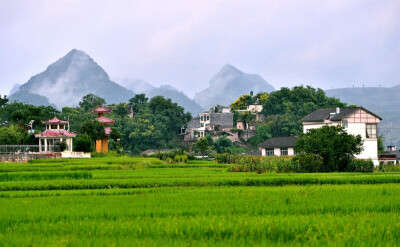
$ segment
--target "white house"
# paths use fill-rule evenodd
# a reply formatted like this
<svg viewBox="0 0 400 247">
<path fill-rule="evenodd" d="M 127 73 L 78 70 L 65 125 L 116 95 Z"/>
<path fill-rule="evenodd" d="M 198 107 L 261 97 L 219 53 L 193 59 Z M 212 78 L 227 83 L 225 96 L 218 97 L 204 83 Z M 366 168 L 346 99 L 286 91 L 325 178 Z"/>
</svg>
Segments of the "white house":
<svg viewBox="0 0 400 247">
<path fill-rule="evenodd" d="M 339 125 L 345 127 L 347 133 L 361 136 L 363 141 L 363 151 L 355 158 L 364 159 L 372 159 L 375 165 L 378 165 L 378 125 L 382 118 L 368 110 L 362 107 L 351 107 L 347 108 L 337 108 L 319 109 L 311 113 L 300 120 L 303 125 L 303 132 L 307 133 L 310 129 L 319 128 L 325 125 Z"/>
<path fill-rule="evenodd" d="M 261 155 L 264 156 L 275 156 L 294 155 L 295 153 L 294 148 L 298 137 L 272 137 L 263 142 L 263 143 L 259 144 L 259 150 L 261 151 Z"/>
</svg>

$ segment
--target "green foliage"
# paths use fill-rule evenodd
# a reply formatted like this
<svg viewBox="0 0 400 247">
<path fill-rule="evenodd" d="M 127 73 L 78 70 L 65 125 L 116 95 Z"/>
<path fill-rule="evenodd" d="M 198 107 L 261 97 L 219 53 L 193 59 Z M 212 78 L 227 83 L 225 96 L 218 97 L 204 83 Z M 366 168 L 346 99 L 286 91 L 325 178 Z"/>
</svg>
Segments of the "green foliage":
<svg viewBox="0 0 400 247">
<path fill-rule="evenodd" d="M 85 112 L 89 112 L 93 110 L 99 106 L 106 104 L 106 101 L 102 98 L 101 97 L 94 94 L 90 94 L 83 96 L 82 100 L 79 103 L 79 107 Z"/>
<path fill-rule="evenodd" d="M 380 163 L 377 168 L 377 171 L 382 172 L 400 172 L 400 166 L 399 164 L 389 163 L 385 163 L 387 164 Z"/>
<path fill-rule="evenodd" d="M 339 107 L 344 107 L 345 103 L 340 102 L 339 99 L 331 97 L 327 97 L 322 89 L 316 89 L 309 86 L 296 86 L 291 89 L 284 87 L 279 90 L 270 93 L 267 99 L 264 101 L 262 113 L 267 117 L 267 121 L 272 125 L 271 132 L 272 136 L 294 136 L 302 133 L 302 126 L 299 120 L 314 111 L 320 108 Z"/>
<path fill-rule="evenodd" d="M 347 172 L 357 172 L 372 173 L 374 170 L 374 165 L 372 160 L 371 159 L 367 160 L 356 159 L 352 159 L 349 164 L 347 168 Z"/>
<path fill-rule="evenodd" d="M 347 133 L 343 127 L 339 126 L 330 126 L 326 125 L 316 129 L 311 129 L 308 133 L 304 134 L 297 140 L 295 150 L 298 152 L 304 152 L 308 154 L 314 154 L 323 159 L 323 165 L 321 171 L 326 172 L 345 171 L 355 154 L 359 154 L 362 150 L 362 145 L 363 143 L 360 135 L 355 136 Z"/>
<path fill-rule="evenodd" d="M 4 95 L 3 99 L 0 94 L 0 107 L 4 107 L 6 105 L 9 100 L 8 100 L 6 95 Z"/>
<path fill-rule="evenodd" d="M 217 153 L 232 153 L 231 148 L 232 150 L 233 145 L 232 141 L 225 136 L 221 136 L 216 140 L 214 144 L 214 148 Z"/>
<path fill-rule="evenodd" d="M 81 134 L 87 134 L 93 141 L 102 139 L 102 138 L 106 136 L 104 128 L 104 124 L 99 122 L 97 119 L 87 119 L 82 123 L 80 131 Z"/>
<path fill-rule="evenodd" d="M 378 153 L 381 154 L 385 153 L 384 139 L 382 135 L 379 135 L 378 140 Z"/>
<path fill-rule="evenodd" d="M 93 146 L 94 146 L 93 139 L 86 133 L 79 135 L 74 139 L 74 150 L 77 151 L 86 152 L 90 152 L 94 149 Z"/>
<path fill-rule="evenodd" d="M 323 162 L 322 158 L 314 154 L 310 154 L 302 153 L 300 154 L 295 156 L 292 161 L 298 163 L 299 167 L 299 172 L 306 173 L 313 173 L 322 171 Z"/>
<path fill-rule="evenodd" d="M 235 111 L 238 110 L 244 110 L 246 109 L 248 105 L 252 103 L 252 96 L 251 96 L 247 94 L 244 94 L 241 96 L 235 101 L 231 104 L 231 110 Z"/>
<path fill-rule="evenodd" d="M 15 125 L 12 125 L 8 127 L 1 127 L 0 130 L 0 144 L 3 145 L 9 145 L 26 144 L 28 140 L 28 135 L 27 131 L 23 128 L 19 126 Z"/>
<path fill-rule="evenodd" d="M 136 94 L 134 97 L 129 100 L 129 104 L 132 105 L 132 106 L 134 113 L 135 114 L 139 112 L 144 109 L 145 109 L 146 105 L 147 107 L 148 102 L 148 98 L 144 95 L 146 94 Z"/>
<path fill-rule="evenodd" d="M 63 141 L 59 143 L 60 149 L 61 152 L 65 151 L 67 149 L 67 145 L 65 141 Z"/>
<path fill-rule="evenodd" d="M 271 129 L 272 127 L 273 126 L 266 123 L 262 123 L 257 125 L 255 136 L 249 139 L 249 141 L 253 146 L 257 146 L 259 144 L 272 137 L 272 133 L 271 135 L 272 130 Z"/>
<path fill-rule="evenodd" d="M 202 156 L 204 156 L 205 151 L 208 149 L 209 145 L 208 141 L 205 137 L 201 137 L 197 143 L 196 142 L 196 146 L 199 150 L 200 149 Z"/>
</svg>

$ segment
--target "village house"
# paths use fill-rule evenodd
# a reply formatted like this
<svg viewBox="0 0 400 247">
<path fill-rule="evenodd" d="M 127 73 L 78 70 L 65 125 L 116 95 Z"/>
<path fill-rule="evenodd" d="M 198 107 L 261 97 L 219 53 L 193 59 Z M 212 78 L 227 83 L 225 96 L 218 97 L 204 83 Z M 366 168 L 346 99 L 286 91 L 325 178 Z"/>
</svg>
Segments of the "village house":
<svg viewBox="0 0 400 247">
<path fill-rule="evenodd" d="M 375 165 L 378 165 L 378 125 L 382 118 L 370 111 L 362 107 L 351 107 L 347 108 L 337 108 L 319 109 L 313 112 L 301 119 L 303 126 L 303 132 L 307 133 L 310 129 L 319 128 L 325 125 L 339 125 L 344 127 L 349 134 L 360 135 L 363 141 L 363 151 L 355 158 L 364 159 L 371 159 Z"/>
<path fill-rule="evenodd" d="M 39 152 L 42 153 L 54 152 L 54 147 L 60 143 L 65 142 L 67 146 L 67 151 L 72 152 L 73 150 L 73 138 L 76 137 L 76 133 L 69 132 L 69 121 L 65 121 L 59 120 L 56 116 L 52 119 L 47 121 L 43 121 L 42 123 L 46 124 L 46 130 L 39 134 L 35 134 L 35 137 L 39 139 Z"/>
<path fill-rule="evenodd" d="M 299 137 L 272 137 L 263 142 L 263 143 L 259 144 L 259 150 L 261 151 L 261 155 L 264 156 L 276 156 L 295 155 L 294 146 L 295 148 L 296 141 Z"/>
<path fill-rule="evenodd" d="M 397 146 L 392 144 L 388 146 L 385 152 L 386 153 L 380 154 L 378 156 L 378 160 L 380 164 L 384 164 L 388 163 L 393 164 L 398 164 L 400 160 L 400 150 L 397 150 Z"/>
<path fill-rule="evenodd" d="M 196 140 L 207 135 L 212 133 L 216 135 L 226 134 L 228 138 L 237 139 L 237 133 L 231 133 L 231 129 L 233 128 L 233 113 L 227 111 L 226 109 L 220 112 L 215 112 L 215 108 L 213 108 L 209 111 L 206 111 L 198 115 L 198 117 L 194 118 L 188 123 L 187 128 L 182 127 L 181 133 L 186 141 L 192 140 Z"/>
</svg>

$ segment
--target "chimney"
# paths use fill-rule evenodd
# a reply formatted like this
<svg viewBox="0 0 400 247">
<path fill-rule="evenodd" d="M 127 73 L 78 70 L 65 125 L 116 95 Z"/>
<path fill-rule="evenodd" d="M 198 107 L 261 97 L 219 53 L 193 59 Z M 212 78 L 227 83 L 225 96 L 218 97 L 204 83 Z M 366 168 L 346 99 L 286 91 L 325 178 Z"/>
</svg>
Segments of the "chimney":
<svg viewBox="0 0 400 247">
<path fill-rule="evenodd" d="M 339 114 L 340 112 L 340 108 L 338 106 L 336 109 L 336 114 Z"/>
</svg>

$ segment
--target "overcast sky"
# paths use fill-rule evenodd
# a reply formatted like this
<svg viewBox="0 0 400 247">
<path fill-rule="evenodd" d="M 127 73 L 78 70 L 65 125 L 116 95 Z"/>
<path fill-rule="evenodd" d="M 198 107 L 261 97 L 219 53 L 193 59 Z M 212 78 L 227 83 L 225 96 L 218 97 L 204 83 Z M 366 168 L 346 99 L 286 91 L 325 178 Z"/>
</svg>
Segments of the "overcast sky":
<svg viewBox="0 0 400 247">
<path fill-rule="evenodd" d="M 94 0 L 47 0 L 0 0 L 0 94 L 8 94 L 14 83 L 24 83 L 32 76 L 45 70 L 47 66 L 74 48 L 84 51 L 106 70 L 113 81 L 120 82 L 125 78 L 142 79 L 154 85 L 169 84 L 191 95 L 207 87 L 210 79 L 224 64 L 229 63 L 246 73 L 257 73 L 276 88 L 305 84 L 325 89 L 356 86 L 391 86 L 400 84 L 400 0 L 311 0 L 303 1 L 289 0 L 285 1 L 251 0 L 181 0 L 144 1 Z"/>
</svg>

